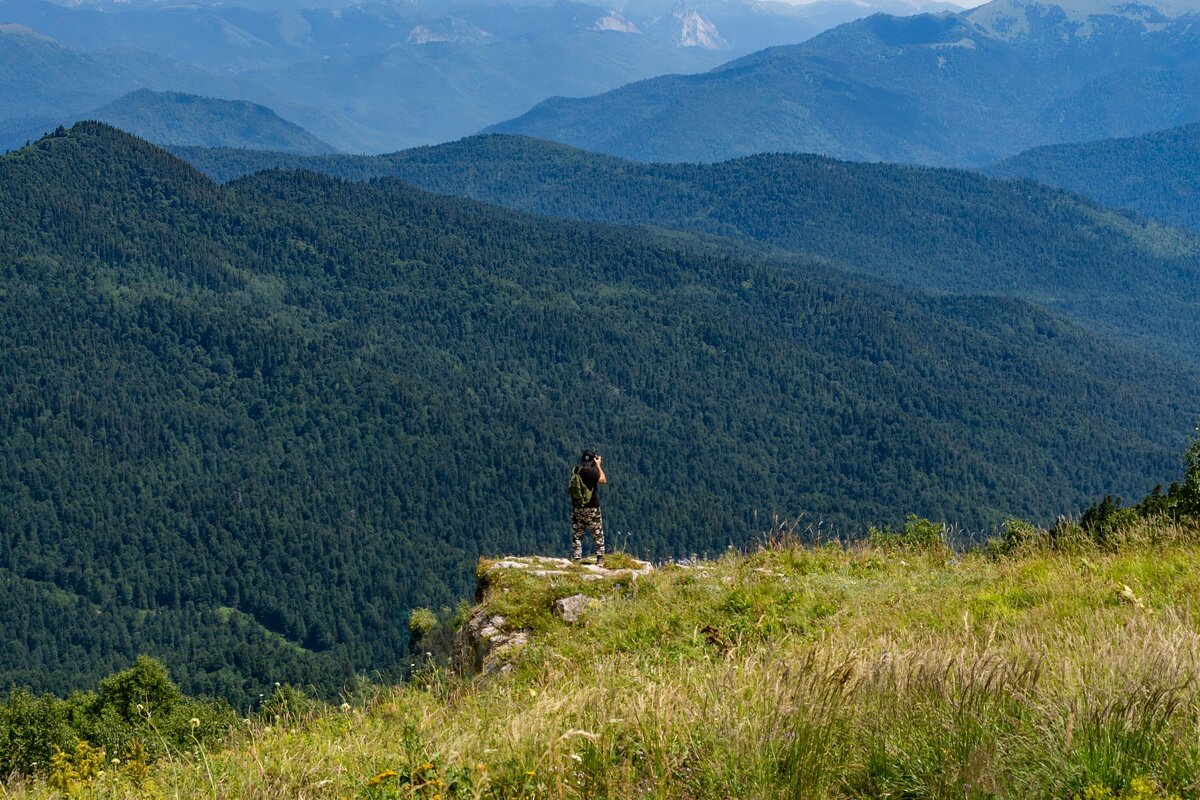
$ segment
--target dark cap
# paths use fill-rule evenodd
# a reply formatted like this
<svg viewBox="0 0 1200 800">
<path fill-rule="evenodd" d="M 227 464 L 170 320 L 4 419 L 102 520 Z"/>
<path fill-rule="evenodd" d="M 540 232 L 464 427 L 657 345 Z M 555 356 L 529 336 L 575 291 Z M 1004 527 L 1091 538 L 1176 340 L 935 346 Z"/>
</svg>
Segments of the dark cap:
<svg viewBox="0 0 1200 800">
<path fill-rule="evenodd" d="M 592 450 L 588 449 L 583 451 L 580 461 L 584 462 L 591 462 L 595 460 L 597 454 Z"/>
</svg>

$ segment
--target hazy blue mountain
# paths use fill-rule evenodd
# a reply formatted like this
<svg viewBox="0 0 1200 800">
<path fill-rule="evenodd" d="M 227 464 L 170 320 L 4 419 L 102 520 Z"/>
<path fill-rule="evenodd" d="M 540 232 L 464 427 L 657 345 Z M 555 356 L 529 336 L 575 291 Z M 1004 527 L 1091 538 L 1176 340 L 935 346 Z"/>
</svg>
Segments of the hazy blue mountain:
<svg viewBox="0 0 1200 800">
<path fill-rule="evenodd" d="M 245 73 L 246 78 L 279 94 L 303 98 L 307 104 L 336 111 L 355 120 L 371 131 L 371 151 L 456 139 L 527 108 L 529 104 L 554 93 L 588 94 L 646 74 L 706 66 L 723 59 L 718 54 L 699 48 L 662 47 L 643 37 L 610 32 L 585 30 L 572 34 L 556 33 L 508 39 L 488 44 L 451 41 L 398 45 L 383 51 L 357 56 L 334 56 Z M 316 128 L 321 135 L 333 134 Z"/>
<path fill-rule="evenodd" d="M 780 513 L 860 531 L 866 522 L 896 523 L 909 511 L 983 529 L 1010 514 L 1045 519 L 1115 490 L 1134 495 L 1178 476 L 1200 395 L 1198 370 L 1106 342 L 1027 303 L 1005 298 L 930 296 L 819 269 L 782 270 L 720 254 L 683 235 L 529 216 L 459 198 L 438 197 L 392 179 L 357 184 L 309 172 L 266 171 L 222 187 L 157 148 L 98 123 L 85 123 L 0 158 L 0 419 L 0 618 L 0 677 L 63 687 L 137 648 L 186 665 L 187 686 L 243 698 L 281 678 L 337 690 L 348 671 L 395 670 L 405 662 L 406 615 L 411 606 L 450 603 L 470 590 L 479 553 L 562 551 L 568 542 L 565 476 L 581 446 L 597 446 L 611 466 L 605 514 L 613 538 L 638 554 L 688 554 L 748 542 Z"/>
<path fill-rule="evenodd" d="M 1200 233 L 1200 123 L 1135 137 L 1041 147 L 1017 155 L 988 168 L 986 172 L 995 176 L 1032 179 L 1089 197 L 1109 207 L 1128 209 L 1153 219 Z"/>
<path fill-rule="evenodd" d="M 25 24 L 76 48 L 93 49 L 123 45 L 170 54 L 217 72 L 228 72 L 329 55 L 363 55 L 409 41 L 445 41 L 480 42 L 593 29 L 635 35 L 667 46 L 724 49 L 739 55 L 774 45 L 796 43 L 830 27 L 877 12 L 904 14 L 959 7 L 939 0 L 822 0 L 801 5 L 753 0 L 649 0 L 645 2 L 608 3 L 601 0 L 559 0 L 541 3 L 423 0 L 416 2 L 314 3 L 301 6 L 284 2 L 190 3 L 54 3 L 43 0 L 4 0 L 0 5 L 0 17 Z"/>
<path fill-rule="evenodd" d="M 707 0 L 695 4 L 664 0 L 628 5 L 618 12 L 605 3 L 561 2 L 530 4 L 481 0 L 331 4 L 327 7 L 264 3 L 253 9 L 219 3 L 108 3 L 63 5 L 37 0 L 0 0 L 0 22 L 24 25 L 83 55 L 120 49 L 180 60 L 212 75 L 207 85 L 177 86 L 166 80 L 144 86 L 261 103 L 340 149 L 355 152 L 375 152 L 457 138 L 523 112 L 548 96 L 593 94 L 653 75 L 696 72 L 769 45 L 802 41 L 833 23 L 868 13 L 875 5 L 834 0 L 801 7 L 750 0 Z M 76 94 L 48 103 L 12 103 L 11 117 L 43 118 L 95 107 L 137 87 L 127 83 L 81 97 L 65 69 L 61 86 L 50 84 L 32 92 L 35 98 L 56 92 Z M 878 0 L 880 7 L 904 12 L 941 4 Z M 27 71 L 25 63 L 0 53 L 0 70 Z"/>
<path fill-rule="evenodd" d="M 904 17 L 880 15 L 839 26 L 799 45 L 764 50 L 697 75 L 659 77 L 589 98 L 546 100 L 519 118 L 491 127 L 493 131 L 525 134 L 645 161 L 712 161 L 760 152 L 805 150 L 843 158 L 951 165 L 982 165 L 1033 146 L 1069 140 L 1133 134 L 1200 119 L 1200 15 L 1195 10 L 1095 3 L 1078 10 L 1020 0 L 998 0 L 970 11 Z"/>
<path fill-rule="evenodd" d="M 763 155 L 711 165 L 670 165 L 634 163 L 525 137 L 487 136 L 376 157 L 298 158 L 271 154 L 188 149 L 176 151 L 210 174 L 225 180 L 270 167 L 302 168 L 357 180 L 390 175 L 440 193 L 462 195 L 530 212 L 624 224 L 646 224 L 735 239 L 906 285 L 945 292 L 1001 294 L 1036 301 L 1104 333 L 1200 359 L 1200 239 L 1108 211 L 1053 189 L 985 178 L 971 172 L 837 161 L 812 155 Z"/>
<path fill-rule="evenodd" d="M 0 25 L 0 98 L 0 120 L 36 121 L 45 118 L 54 118 L 97 107 L 131 91 L 142 88 L 179 90 L 191 92 L 229 88 L 227 82 L 181 61 L 143 51 L 126 49 L 108 49 L 85 53 L 68 48 L 41 34 L 19 25 Z"/>
<path fill-rule="evenodd" d="M 130 93 L 96 110 L 57 120 L 45 120 L 40 123 L 19 123 L 10 128 L 0 124 L 0 149 L 12 149 L 49 132 L 59 125 L 70 125 L 82 119 L 102 121 L 159 145 L 243 148 L 310 155 L 334 152 L 333 148 L 298 126 L 281 118 L 268 108 L 244 101 L 220 100 L 173 92 L 159 92 L 143 89 Z"/>
<path fill-rule="evenodd" d="M 259 149 L 312 155 L 332 152 L 333 148 L 298 126 L 280 117 L 268 108 L 245 101 L 220 100 L 173 92 L 158 92 L 139 90 L 105 105 L 89 117 L 112 125 L 147 140 L 164 145 L 191 145 Z"/>
</svg>

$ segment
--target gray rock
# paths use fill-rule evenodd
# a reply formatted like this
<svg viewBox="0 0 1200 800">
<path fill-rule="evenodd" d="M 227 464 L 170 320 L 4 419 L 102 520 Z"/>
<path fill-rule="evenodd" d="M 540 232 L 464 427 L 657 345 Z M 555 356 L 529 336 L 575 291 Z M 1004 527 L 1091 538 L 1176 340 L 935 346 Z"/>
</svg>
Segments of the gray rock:
<svg viewBox="0 0 1200 800">
<path fill-rule="evenodd" d="M 512 631 L 507 628 L 507 620 L 501 615 L 489 613 L 486 608 L 480 608 L 472 616 L 456 633 L 452 648 L 451 661 L 452 667 L 461 674 L 489 674 L 502 666 L 507 655 L 528 642 L 530 634 L 522 630 Z"/>
<path fill-rule="evenodd" d="M 556 600 L 553 604 L 553 612 L 569 624 L 574 624 L 578 622 L 583 612 L 592 601 L 588 596 L 577 594 L 572 596 Z"/>
</svg>

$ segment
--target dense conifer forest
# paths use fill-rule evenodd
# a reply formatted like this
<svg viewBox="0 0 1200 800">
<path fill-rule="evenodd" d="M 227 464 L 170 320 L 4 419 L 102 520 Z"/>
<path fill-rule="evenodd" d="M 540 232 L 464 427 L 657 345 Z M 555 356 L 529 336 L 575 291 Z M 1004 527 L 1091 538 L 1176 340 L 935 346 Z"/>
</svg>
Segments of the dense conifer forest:
<svg viewBox="0 0 1200 800">
<path fill-rule="evenodd" d="M 815 262 L 905 285 L 939 292 L 1000 294 L 1035 301 L 1093 329 L 1151 349 L 1200 358 L 1200 239 L 1097 207 L 1077 197 L 1033 183 L 992 180 L 967 171 L 845 162 L 811 155 L 762 155 L 716 164 L 640 164 L 524 137 L 484 135 L 449 144 L 372 157 L 340 156 L 305 158 L 240 150 L 180 149 L 178 154 L 222 181 L 269 167 L 303 168 L 357 180 L 390 175 L 439 193 L 466 196 L 528 212 L 611 223 L 655 225 L 754 245 L 778 256 L 799 257 L 806 268 Z"/>
<path fill-rule="evenodd" d="M 1110 207 L 1128 209 L 1152 219 L 1200 233 L 1200 122 L 1134 137 L 1057 145 L 1034 148 L 993 165 L 986 172 L 996 176 L 1032 179 L 1089 197 Z"/>
<path fill-rule="evenodd" d="M 405 667 L 408 609 L 456 602 L 472 585 L 471 569 L 480 553 L 562 552 L 567 542 L 565 472 L 582 447 L 594 446 L 607 456 L 606 523 L 613 543 L 655 557 L 713 552 L 744 543 L 779 513 L 846 532 L 916 513 L 984 530 L 1011 514 L 1043 520 L 1114 491 L 1133 496 L 1179 475 L 1179 455 L 1196 418 L 1200 379 L 1194 371 L 1105 342 L 1026 303 L 1010 299 L 926 296 L 816 269 L 783 270 L 741 260 L 664 233 L 541 218 L 426 193 L 394 179 L 356 184 L 308 172 L 266 172 L 221 187 L 161 150 L 101 124 L 83 123 L 0 159 L 0 436 L 0 628 L 16 634 L 0 654 L 0 682 L 64 691 L 129 664 L 138 652 L 162 657 L 186 691 L 219 694 L 244 707 L 277 681 L 315 684 L 328 695 L 354 675 L 394 674 Z"/>
</svg>

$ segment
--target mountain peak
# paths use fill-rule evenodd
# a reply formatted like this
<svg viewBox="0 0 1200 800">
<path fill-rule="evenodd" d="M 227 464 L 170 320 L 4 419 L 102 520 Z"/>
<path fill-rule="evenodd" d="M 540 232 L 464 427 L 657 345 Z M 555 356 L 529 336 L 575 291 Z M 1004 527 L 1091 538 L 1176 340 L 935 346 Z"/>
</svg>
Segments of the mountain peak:
<svg viewBox="0 0 1200 800">
<path fill-rule="evenodd" d="M 713 22 L 694 7 L 686 3 L 678 3 L 671 14 L 678 22 L 680 26 L 679 37 L 676 44 L 681 47 L 698 47 L 709 50 L 719 50 L 728 48 L 729 44 L 721 35 Z"/>
<path fill-rule="evenodd" d="M 599 19 L 592 25 L 591 30 L 602 31 L 611 31 L 623 33 L 638 34 L 642 33 L 638 26 L 629 20 L 616 10 L 610 10 L 606 15 Z"/>
</svg>

